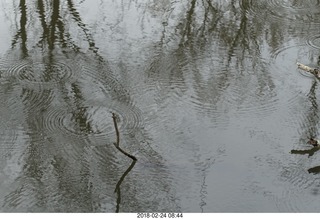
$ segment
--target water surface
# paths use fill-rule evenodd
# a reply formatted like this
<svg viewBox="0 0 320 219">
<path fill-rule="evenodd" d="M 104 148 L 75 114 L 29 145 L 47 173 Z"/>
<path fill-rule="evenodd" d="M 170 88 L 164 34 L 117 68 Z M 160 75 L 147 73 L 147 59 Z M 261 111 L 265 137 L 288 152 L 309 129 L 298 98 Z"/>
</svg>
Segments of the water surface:
<svg viewBox="0 0 320 219">
<path fill-rule="evenodd" d="M 320 155 L 306 142 L 312 137 L 319 138 L 318 80 L 296 68 L 296 61 L 315 67 L 319 64 L 320 35 L 318 29 L 319 21 L 319 1 L 249 1 L 169 1 L 71 1 L 11 1 L 1 0 L 0 21 L 0 98 L 2 103 L 0 107 L 0 205 L 3 212 L 319 212 Z M 118 149 L 117 145 L 138 160 L 133 160 Z"/>
</svg>

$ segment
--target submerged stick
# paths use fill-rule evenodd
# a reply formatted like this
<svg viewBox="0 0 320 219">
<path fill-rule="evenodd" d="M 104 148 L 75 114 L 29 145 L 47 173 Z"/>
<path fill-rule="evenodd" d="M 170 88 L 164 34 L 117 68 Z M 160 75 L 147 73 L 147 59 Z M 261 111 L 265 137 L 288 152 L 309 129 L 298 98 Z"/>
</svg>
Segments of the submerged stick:
<svg viewBox="0 0 320 219">
<path fill-rule="evenodd" d="M 303 64 L 302 64 L 298 62 L 296 63 L 298 67 L 298 68 L 303 70 L 312 74 L 318 79 L 320 80 L 320 70 L 316 68 L 312 68 Z"/>
<path fill-rule="evenodd" d="M 115 113 L 112 113 L 112 116 L 115 128 L 116 134 L 116 143 L 114 143 L 115 147 L 122 153 L 128 157 L 135 161 L 137 161 L 137 158 L 135 156 L 128 153 L 122 149 L 121 149 L 119 145 L 120 145 L 120 134 L 118 129 L 117 120 L 116 122 L 116 117 Z"/>
</svg>

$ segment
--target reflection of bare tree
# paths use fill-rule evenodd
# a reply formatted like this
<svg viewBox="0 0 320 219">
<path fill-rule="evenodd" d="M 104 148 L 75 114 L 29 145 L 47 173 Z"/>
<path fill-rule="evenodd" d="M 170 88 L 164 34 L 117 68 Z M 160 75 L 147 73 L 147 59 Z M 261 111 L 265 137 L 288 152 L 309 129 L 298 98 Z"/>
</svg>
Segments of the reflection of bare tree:
<svg viewBox="0 0 320 219">
<path fill-rule="evenodd" d="M 160 39 L 153 44 L 153 52 L 147 61 L 149 67 L 146 71 L 146 78 L 153 84 L 152 89 L 157 89 L 158 98 L 156 102 L 160 105 L 172 97 L 182 101 L 190 101 L 189 97 L 180 98 L 190 90 L 193 103 L 199 104 L 199 111 L 214 110 L 219 107 L 227 101 L 234 101 L 234 106 L 238 106 L 245 100 L 258 104 L 273 98 L 275 85 L 268 69 L 264 62 L 261 45 L 268 45 L 275 51 L 283 42 L 285 33 L 282 29 L 283 23 L 270 22 L 247 15 L 253 5 L 252 1 L 241 1 L 241 8 L 237 1 L 228 1 L 192 0 L 180 2 L 160 1 L 149 0 L 146 4 L 141 22 L 147 22 L 146 12 L 154 10 L 153 16 L 160 16 L 165 12 L 161 20 L 162 28 Z M 47 196 L 44 178 L 48 177 L 48 172 L 57 177 L 55 180 L 64 198 L 56 200 L 64 200 L 64 206 L 80 204 L 85 211 L 94 211 L 95 198 L 91 175 L 97 174 L 90 167 L 86 158 L 89 154 L 87 146 L 87 140 L 77 139 L 73 144 L 80 158 L 70 161 L 68 156 L 58 151 L 53 151 L 49 148 L 66 143 L 55 136 L 50 136 L 37 121 L 45 120 L 46 110 L 52 105 L 44 105 L 34 112 L 26 103 L 25 110 L 28 115 L 25 125 L 30 132 L 41 133 L 44 139 L 40 142 L 37 135 L 30 135 L 29 144 L 25 157 L 25 166 L 20 180 L 26 185 L 32 185 L 38 189 L 35 195 L 40 200 L 39 205 L 45 206 Z M 20 26 L 12 42 L 12 47 L 16 48 L 21 44 L 21 52 L 25 58 L 29 53 L 27 43 L 32 37 L 41 49 L 48 52 L 45 61 L 49 69 L 55 63 L 54 54 L 60 48 L 65 57 L 70 57 L 69 50 L 79 54 L 82 48 L 73 37 L 74 25 L 81 32 L 89 49 L 100 63 L 104 62 L 98 51 L 94 38 L 85 24 L 73 1 L 51 1 L 37 0 L 35 6 L 41 28 L 38 38 L 28 36 L 27 23 L 30 19 L 27 12 L 32 10 L 32 2 L 27 6 L 26 0 L 21 0 L 19 8 L 21 13 Z M 74 81 L 67 85 L 61 83 L 55 97 L 60 96 L 59 100 L 67 106 L 72 120 L 72 129 L 81 134 L 83 138 L 88 138 L 89 134 L 94 132 L 85 103 L 87 90 L 78 81 Z M 135 164 L 134 160 L 128 168 L 123 168 L 124 174 L 114 178 L 121 179 L 114 183 L 118 195 L 116 211 L 119 211 L 120 201 L 120 186 L 124 179 L 135 181 L 127 175 Z M 130 198 L 141 209 L 145 208 L 144 203 L 139 203 L 138 193 L 144 188 L 143 182 L 139 190 L 128 184 L 128 191 L 124 196 L 136 196 Z M 117 86 L 111 99 L 127 102 L 129 98 L 126 92 Z M 168 187 L 160 175 L 154 175 L 153 181 L 158 183 L 154 188 L 158 186 L 167 192 Z M 22 197 L 25 187 L 21 186 L 8 196 L 8 202 L 13 203 L 12 197 Z M 204 170 L 202 177 L 203 181 L 201 193 L 202 205 L 205 201 L 206 183 L 206 174 Z M 316 134 L 315 123 L 310 123 L 307 135 Z M 148 173 L 162 168 L 159 164 L 145 169 L 144 173 Z M 180 4 L 184 6 L 179 13 L 172 13 L 175 9 L 175 4 Z M 95 80 L 107 78 L 109 71 L 102 72 Z M 312 149 L 303 151 L 296 151 L 296 153 L 306 153 L 311 156 L 316 150 Z M 116 158 L 111 156 L 109 161 L 110 166 L 105 165 L 107 171 L 111 172 L 112 161 Z M 316 106 L 310 109 L 310 117 L 315 116 Z M 309 98 L 313 106 L 316 102 L 310 93 Z M 244 86 L 249 82 L 253 80 L 256 86 Z M 125 3 L 121 2 L 122 13 L 125 13 Z M 97 64 L 97 68 L 104 69 L 103 64 Z M 231 90 L 240 87 L 241 94 L 237 95 L 238 90 Z M 146 188 L 150 188 L 152 182 L 147 182 Z M 151 189 L 144 194 L 157 192 Z M 175 19 L 170 18 L 170 14 L 175 14 Z M 47 77 L 50 78 L 50 71 L 46 71 Z M 122 174 L 115 170 L 113 174 Z M 137 1 L 130 1 L 132 6 Z M 74 181 L 81 181 L 77 185 Z M 316 92 L 314 87 L 311 93 Z M 52 94 L 48 92 L 47 98 Z"/>
<path fill-rule="evenodd" d="M 95 46 L 95 43 L 93 38 L 86 26 L 82 21 L 80 15 L 75 8 L 72 0 L 68 0 L 67 2 L 70 14 L 72 15 L 72 17 L 76 22 L 79 28 L 82 30 L 86 37 L 86 41 L 87 41 L 89 45 L 89 49 L 96 54 L 97 58 L 101 61 L 103 61 L 103 58 L 99 55 L 98 51 L 98 47 Z"/>
<path fill-rule="evenodd" d="M 240 98 L 256 98 L 247 101 L 265 105 L 266 99 L 274 98 L 274 92 L 275 86 L 261 53 L 260 46 L 265 40 L 264 30 L 269 28 L 273 29 L 271 34 L 277 34 L 277 31 L 281 32 L 280 26 L 275 26 L 269 27 L 270 23 L 248 16 L 248 12 L 251 6 L 251 2 L 243 1 L 240 9 L 236 1 L 223 2 L 201 1 L 191 0 L 186 3 L 185 11 L 179 13 L 179 17 L 175 22 L 175 26 L 164 26 L 164 30 L 160 40 L 156 45 L 156 52 L 155 56 L 151 56 L 150 67 L 147 73 L 149 78 L 153 79 L 157 83 L 161 82 L 163 86 L 159 86 L 161 97 L 170 95 L 164 92 L 172 93 L 171 84 L 175 84 L 183 92 L 192 88 L 186 89 L 185 81 L 187 77 L 193 77 L 193 89 L 196 93 L 195 97 L 200 104 L 207 105 L 213 108 L 217 107 L 219 101 L 223 99 L 229 99 L 230 92 L 237 92 L 237 90 L 229 90 L 235 86 L 228 86 L 231 84 L 236 84 L 241 87 L 243 94 Z M 177 66 L 169 72 L 163 69 L 163 64 L 167 64 L 166 60 L 176 60 Z M 245 90 L 246 85 L 250 81 L 257 81 L 256 91 L 253 92 L 251 87 Z M 236 99 L 240 104 L 245 99 Z M 169 49 L 167 46 L 169 39 L 171 40 Z M 242 74 L 244 70 L 250 74 Z M 212 59 L 218 56 L 217 60 Z M 207 69 L 202 69 L 205 65 Z M 163 78 L 168 75 L 168 79 Z M 251 93 L 258 94 L 253 96 Z M 219 49 L 222 47 L 227 49 Z M 273 38 L 277 39 L 276 35 Z"/>
<path fill-rule="evenodd" d="M 29 207 L 23 210 L 28 209 L 32 211 L 56 211 L 53 209 L 59 209 L 63 211 L 77 211 L 90 212 L 97 211 L 94 202 L 100 201 L 93 193 L 91 171 L 96 167 L 90 166 L 89 153 L 93 153 L 88 149 L 86 140 L 78 139 L 76 140 L 64 139 L 76 154 L 76 158 L 70 157 L 63 153 L 64 149 L 57 150 L 53 149 L 63 144 L 62 138 L 46 132 L 43 126 L 47 115 L 47 109 L 52 106 L 39 103 L 40 109 L 29 108 L 29 102 L 36 101 L 30 96 L 24 95 L 30 91 L 23 88 L 26 115 L 25 129 L 27 129 L 29 134 L 29 144 L 24 155 L 23 154 L 25 164 L 21 175 L 17 180 L 18 186 L 6 196 L 6 200 L 5 207 L 14 208 L 29 202 Z M 80 48 L 71 37 L 71 33 L 68 33 L 67 22 L 62 14 L 70 14 L 72 18 L 83 33 L 91 51 L 95 54 L 95 58 L 101 63 L 104 62 L 98 51 L 92 36 L 74 6 L 71 0 L 67 1 L 68 7 L 66 11 L 62 12 L 65 8 L 61 7 L 61 1 L 57 0 L 50 2 L 38 0 L 36 6 L 42 29 L 42 33 L 39 41 L 35 44 L 48 53 L 43 60 L 45 67 L 44 72 L 32 72 L 35 74 L 43 74 L 46 79 L 54 78 L 55 72 L 50 70 L 55 65 L 57 48 L 61 48 L 66 58 L 68 58 L 70 49 L 78 53 Z M 93 132 L 86 109 L 83 104 L 87 100 L 84 96 L 85 88 L 76 81 L 69 84 L 65 83 L 59 83 L 59 91 L 55 93 L 61 95 L 61 103 L 64 102 L 72 111 L 72 116 L 71 120 L 74 121 L 74 130 L 84 135 Z M 24 0 L 20 0 L 20 7 L 21 16 L 20 21 L 20 28 L 14 38 L 12 44 L 12 49 L 21 49 L 22 58 L 27 58 L 32 60 L 32 55 L 28 56 L 31 52 L 28 51 L 27 42 L 28 37 L 27 20 L 27 4 Z M 112 167 L 108 163 L 112 163 L 112 155 L 108 161 L 104 162 L 106 166 L 100 180 L 105 183 L 108 177 L 109 171 L 114 175 L 118 175 L 116 171 L 112 171 Z M 39 93 L 46 99 L 53 93 L 40 89 Z M 120 179 L 118 189 L 126 174 L 134 167 L 131 164 Z M 31 193 L 26 200 L 23 199 L 25 192 Z M 18 48 L 19 42 L 18 41 L 21 37 L 21 47 Z M 51 18 L 49 22 L 45 21 L 47 17 Z M 28 8 L 32 12 L 31 3 Z M 117 202 L 118 207 L 120 203 L 120 198 Z M 67 92 L 69 88 L 72 92 Z M 105 72 L 106 75 L 111 72 Z M 120 96 L 123 94 L 114 94 Z M 21 200 L 19 203 L 15 200 Z M 105 196 L 105 192 L 101 197 Z M 47 180 L 49 177 L 51 181 Z"/>
<path fill-rule="evenodd" d="M 248 12 L 251 6 L 247 0 L 239 9 L 239 1 L 204 1 L 190 0 L 185 2 L 184 7 L 175 18 L 168 21 L 164 25 L 161 37 L 154 45 L 154 56 L 150 56 L 148 69 L 145 73 L 147 78 L 154 84 L 158 94 L 157 103 L 163 108 L 163 99 L 173 99 L 175 90 L 171 88 L 180 89 L 179 96 L 186 93 L 193 95 L 177 99 L 183 101 L 194 101 L 186 104 L 183 110 L 187 110 L 197 104 L 202 118 L 205 112 L 205 116 L 214 117 L 217 108 L 222 108 L 224 103 L 228 101 L 234 101 L 232 107 L 239 107 L 244 100 L 257 107 L 275 98 L 275 84 L 267 65 L 264 61 L 261 45 L 270 43 L 265 34 L 267 29 L 271 28 L 272 32 L 267 34 L 274 34 L 272 41 L 281 44 L 281 38 L 276 42 L 278 31 L 282 33 L 281 25 L 277 26 L 265 21 L 250 17 Z M 201 194 L 200 209 L 205 203 L 205 195 Z M 173 62 L 174 66 L 169 72 L 163 65 L 169 66 Z M 201 192 L 205 192 L 206 185 L 204 181 L 201 187 Z M 206 180 L 206 172 L 203 172 L 202 179 Z M 227 106 L 224 110 L 234 110 Z M 255 85 L 247 86 L 254 81 Z"/>
<path fill-rule="evenodd" d="M 314 81 L 314 82 L 311 87 L 309 92 L 308 97 L 309 100 L 311 105 L 306 120 L 307 118 L 306 125 L 307 129 L 305 134 L 304 137 L 310 138 L 315 138 L 317 134 L 317 129 L 316 129 L 318 122 L 319 124 L 318 106 L 316 94 L 317 86 L 317 81 Z"/>
<path fill-rule="evenodd" d="M 13 39 L 12 43 L 12 47 L 15 47 L 20 36 L 21 40 L 21 48 L 23 56 L 26 57 L 28 54 L 26 42 L 27 42 L 27 32 L 26 28 L 27 20 L 27 9 L 26 5 L 25 0 L 21 0 L 19 6 L 21 12 L 20 27 Z"/>
<path fill-rule="evenodd" d="M 120 211 L 121 197 L 121 187 L 120 189 L 121 184 L 130 171 L 132 170 L 136 162 L 136 160 L 133 160 L 131 164 L 128 168 L 123 174 L 117 183 L 115 190 L 115 191 L 117 194 L 117 200 L 116 211 L 114 212 L 118 213 Z"/>
</svg>

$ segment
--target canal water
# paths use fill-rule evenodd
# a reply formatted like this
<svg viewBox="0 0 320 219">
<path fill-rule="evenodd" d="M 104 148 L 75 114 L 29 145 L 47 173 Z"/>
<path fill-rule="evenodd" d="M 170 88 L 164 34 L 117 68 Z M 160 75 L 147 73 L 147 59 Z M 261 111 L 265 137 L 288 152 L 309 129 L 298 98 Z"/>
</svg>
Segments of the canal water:
<svg viewBox="0 0 320 219">
<path fill-rule="evenodd" d="M 107 1 L 89 0 L 17 1 L 0 0 L 0 212 L 258 212 L 320 212 L 320 153 L 306 142 L 311 138 L 320 138 L 319 81 L 307 73 L 297 69 L 296 61 L 316 68 L 320 62 L 320 2 L 313 0 L 300 1 L 260 0 L 254 1 L 202 0 L 149 0 Z"/>
</svg>

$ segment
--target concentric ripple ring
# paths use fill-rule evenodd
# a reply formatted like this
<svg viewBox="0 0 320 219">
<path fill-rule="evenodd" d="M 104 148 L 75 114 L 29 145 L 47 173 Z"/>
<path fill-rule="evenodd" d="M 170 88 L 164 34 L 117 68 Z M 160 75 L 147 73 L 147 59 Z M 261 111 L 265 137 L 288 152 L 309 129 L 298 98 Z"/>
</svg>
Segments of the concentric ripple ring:
<svg viewBox="0 0 320 219">
<path fill-rule="evenodd" d="M 12 66 L 5 72 L 4 77 L 12 77 L 16 78 L 19 82 L 31 84 L 46 85 L 50 85 L 58 83 L 62 81 L 66 81 L 72 77 L 73 73 L 72 69 L 64 63 L 60 62 L 50 63 L 34 62 L 26 60 Z"/>
<path fill-rule="evenodd" d="M 113 104 L 109 106 L 84 106 L 73 111 L 67 110 L 56 109 L 52 109 L 48 111 L 43 124 L 47 129 L 53 132 L 59 131 L 63 134 L 72 135 L 79 137 L 84 137 L 88 136 L 95 137 L 100 137 L 112 135 L 115 133 L 111 112 L 113 112 L 118 116 L 119 122 L 119 130 L 126 133 L 130 133 L 137 128 L 141 127 L 141 115 L 138 110 L 131 107 L 127 107 L 117 104 L 118 105 Z"/>
</svg>

